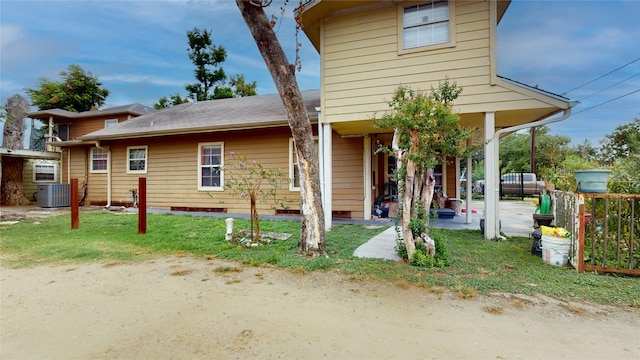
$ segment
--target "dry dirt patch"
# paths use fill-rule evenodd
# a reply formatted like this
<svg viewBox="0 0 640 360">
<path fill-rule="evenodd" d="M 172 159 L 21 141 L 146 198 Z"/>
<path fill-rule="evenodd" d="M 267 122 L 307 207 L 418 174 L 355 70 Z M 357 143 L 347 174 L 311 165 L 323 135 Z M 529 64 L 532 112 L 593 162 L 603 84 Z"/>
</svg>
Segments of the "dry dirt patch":
<svg viewBox="0 0 640 360">
<path fill-rule="evenodd" d="M 243 267 L 231 262 L 172 256 L 138 264 L 110 264 L 106 263 L 26 269 L 1 269 L 0 359 L 44 358 L 91 359 L 135 358 L 174 359 L 248 358 L 265 359 L 422 359 L 429 358 L 468 359 L 601 358 L 640 359 L 640 315 L 637 311 L 597 306 L 598 311 L 585 312 L 568 309 L 565 303 L 536 299 L 515 298 L 506 294 L 462 300 L 453 293 L 409 285 L 403 286 L 367 279 L 361 280 L 331 272 L 298 274 L 267 267 Z"/>
</svg>

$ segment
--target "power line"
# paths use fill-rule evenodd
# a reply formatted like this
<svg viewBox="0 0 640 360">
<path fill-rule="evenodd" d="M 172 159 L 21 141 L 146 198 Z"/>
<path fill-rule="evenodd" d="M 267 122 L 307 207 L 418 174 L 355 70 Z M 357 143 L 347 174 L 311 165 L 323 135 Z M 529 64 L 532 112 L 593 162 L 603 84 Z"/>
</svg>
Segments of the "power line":
<svg viewBox="0 0 640 360">
<path fill-rule="evenodd" d="M 613 70 L 597 78 L 587 82 L 581 85 L 563 93 L 562 95 L 565 95 L 576 90 L 581 88 L 594 82 L 598 80 L 611 74 L 612 73 L 617 71 L 623 68 L 640 60 L 640 57 L 636 59 Z"/>
<path fill-rule="evenodd" d="M 640 92 L 640 89 L 636 89 L 638 90 L 633 91 L 615 98 L 601 103 L 582 110 L 578 112 L 571 114 L 574 116 L 576 115 L 595 108 L 600 106 L 614 101 L 633 94 L 639 92 Z"/>
<path fill-rule="evenodd" d="M 591 96 L 599 94 L 609 89 L 614 87 L 631 79 L 639 75 L 640 75 L 640 73 L 637 73 L 621 81 L 615 83 L 610 86 L 609 86 L 594 93 L 588 95 L 579 100 L 581 102 L 585 99 L 591 97 Z"/>
</svg>

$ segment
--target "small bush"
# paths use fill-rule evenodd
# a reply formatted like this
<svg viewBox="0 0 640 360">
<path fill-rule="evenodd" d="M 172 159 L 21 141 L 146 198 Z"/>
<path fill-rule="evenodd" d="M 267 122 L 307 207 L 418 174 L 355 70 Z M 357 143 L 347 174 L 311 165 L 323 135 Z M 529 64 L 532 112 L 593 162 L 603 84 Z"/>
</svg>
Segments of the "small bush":
<svg viewBox="0 0 640 360">
<path fill-rule="evenodd" d="M 396 239 L 395 251 L 401 258 L 407 261 L 413 266 L 430 268 L 435 267 L 444 267 L 450 265 L 450 253 L 447 247 L 446 242 L 445 233 L 438 231 L 432 231 L 430 235 L 435 243 L 436 250 L 434 258 L 426 255 L 426 247 L 424 243 L 420 242 L 416 242 L 416 250 L 411 260 L 409 261 L 407 251 L 403 240 L 399 235 Z"/>
</svg>

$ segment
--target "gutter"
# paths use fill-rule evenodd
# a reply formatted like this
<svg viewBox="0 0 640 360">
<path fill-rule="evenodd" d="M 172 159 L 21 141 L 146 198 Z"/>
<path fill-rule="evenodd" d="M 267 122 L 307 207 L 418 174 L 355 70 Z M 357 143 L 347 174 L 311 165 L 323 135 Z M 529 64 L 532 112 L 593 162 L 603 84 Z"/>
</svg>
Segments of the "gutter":
<svg viewBox="0 0 640 360">
<path fill-rule="evenodd" d="M 569 103 L 569 107 L 565 109 L 560 117 L 552 117 L 557 114 L 557 112 L 545 118 L 530 123 L 504 128 L 495 132 L 493 137 L 491 140 L 495 148 L 494 155 L 495 153 L 494 163 L 498 165 L 499 157 L 499 140 L 501 135 L 508 132 L 513 132 L 521 130 L 545 125 L 565 120 L 571 115 L 571 109 L 579 103 L 575 101 Z M 496 216 L 496 224 L 494 224 L 496 230 L 496 237 L 502 240 L 506 240 L 506 238 L 502 237 L 499 232 L 499 213 L 500 213 L 499 206 L 499 201 L 495 201 L 495 212 L 498 216 Z M 500 178 L 499 174 L 498 172 L 496 179 Z M 496 167 L 496 172 L 500 171 Z"/>
</svg>

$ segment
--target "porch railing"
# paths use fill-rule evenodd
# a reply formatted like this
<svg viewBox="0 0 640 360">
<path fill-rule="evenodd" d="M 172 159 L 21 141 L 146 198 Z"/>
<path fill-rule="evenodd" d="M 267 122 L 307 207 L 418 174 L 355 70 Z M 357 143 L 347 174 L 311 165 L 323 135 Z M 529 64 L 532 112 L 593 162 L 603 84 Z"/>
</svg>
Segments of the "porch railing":
<svg viewBox="0 0 640 360">
<path fill-rule="evenodd" d="M 551 194 L 553 204 L 555 221 L 556 226 L 563 227 L 572 233 L 572 246 L 570 254 L 570 262 L 579 272 L 590 271 L 612 272 L 625 274 L 640 275 L 640 194 L 617 194 L 573 193 L 556 191 Z"/>
</svg>

